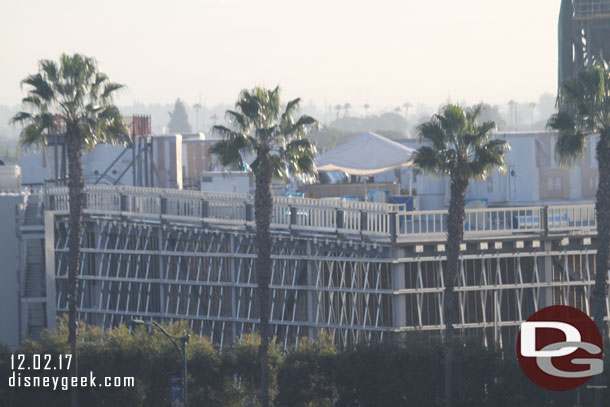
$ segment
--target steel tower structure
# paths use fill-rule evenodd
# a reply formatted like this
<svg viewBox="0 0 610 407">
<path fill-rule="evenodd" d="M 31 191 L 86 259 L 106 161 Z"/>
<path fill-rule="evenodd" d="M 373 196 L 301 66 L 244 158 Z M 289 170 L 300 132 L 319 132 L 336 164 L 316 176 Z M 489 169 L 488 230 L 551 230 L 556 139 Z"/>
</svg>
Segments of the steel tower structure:
<svg viewBox="0 0 610 407">
<path fill-rule="evenodd" d="M 583 68 L 599 60 L 599 57 L 610 58 L 610 0 L 562 0 L 559 19 L 558 38 L 559 42 L 558 57 L 559 55 L 558 77 L 559 83 Z"/>
</svg>

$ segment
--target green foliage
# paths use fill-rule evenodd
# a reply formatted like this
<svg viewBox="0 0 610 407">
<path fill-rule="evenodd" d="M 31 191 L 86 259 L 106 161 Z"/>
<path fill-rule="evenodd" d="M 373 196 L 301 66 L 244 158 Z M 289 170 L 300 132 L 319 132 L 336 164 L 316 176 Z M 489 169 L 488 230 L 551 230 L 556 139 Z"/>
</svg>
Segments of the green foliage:
<svg viewBox="0 0 610 407">
<path fill-rule="evenodd" d="M 300 108 L 301 100 L 297 98 L 288 102 L 283 109 L 280 99 L 280 87 L 271 90 L 258 87 L 251 90 L 243 90 L 240 94 L 234 110 L 226 110 L 226 117 L 233 127 L 214 126 L 212 130 L 224 138 L 213 145 L 210 151 L 217 156 L 222 165 L 231 168 L 243 168 L 244 156 L 250 153 L 255 153 L 257 157 L 251 165 L 252 172 L 257 175 L 261 157 L 269 157 L 271 162 L 274 176 L 278 178 L 284 178 L 290 175 L 301 174 L 312 174 L 315 169 L 313 157 L 315 153 L 315 148 L 305 136 L 309 128 L 317 126 L 317 121 L 310 116 L 304 115 L 297 118 L 297 114 Z"/>
<path fill-rule="evenodd" d="M 478 118 L 480 122 L 494 122 L 499 130 L 506 129 L 506 122 L 503 118 L 502 114 L 500 112 L 500 108 L 496 105 L 492 105 L 483 103 L 481 106 L 481 110 L 479 114 Z"/>
<path fill-rule="evenodd" d="M 479 124 L 477 119 L 482 109 L 481 105 L 465 110 L 459 106 L 450 104 L 442 108 L 441 112 L 433 116 L 430 121 L 421 124 L 418 128 L 419 139 L 426 144 L 419 148 L 414 155 L 414 163 L 423 170 L 434 175 L 447 175 L 453 180 L 457 179 L 468 181 L 472 179 L 483 180 L 495 169 L 505 170 L 505 154 L 509 147 L 505 140 L 490 140 L 489 135 L 496 125 L 492 122 L 486 122 Z"/>
<path fill-rule="evenodd" d="M 58 63 L 50 60 L 40 60 L 38 73 L 27 76 L 22 82 L 22 86 L 27 87 L 27 96 L 22 99 L 22 104 L 27 110 L 19 112 L 11 119 L 11 123 L 25 125 L 20 135 L 20 142 L 24 145 L 46 145 L 46 134 L 65 130 L 69 136 L 80 137 L 82 146 L 86 149 L 91 149 L 98 143 L 119 143 L 124 142 L 128 132 L 119 110 L 113 103 L 114 95 L 125 86 L 110 81 L 107 75 L 99 71 L 97 62 L 92 58 L 77 54 L 72 55 L 62 54 Z"/>
<path fill-rule="evenodd" d="M 333 373 L 335 369 L 337 353 L 335 348 L 325 335 L 318 341 L 311 341 L 305 338 L 296 346 L 289 351 L 279 371 L 278 379 L 279 391 L 275 402 L 278 407 L 326 407 L 331 406 L 335 397 L 333 382 Z"/>
<path fill-rule="evenodd" d="M 188 117 L 184 103 L 178 98 L 175 103 L 173 111 L 169 113 L 170 119 L 168 124 L 168 128 L 169 132 L 174 133 L 191 133 L 192 131 L 191 127 L 188 120 Z"/>
<path fill-rule="evenodd" d="M 318 340 L 313 341 L 302 338 L 297 346 L 290 347 L 283 356 L 278 343 L 271 344 L 269 349 L 270 393 L 276 407 L 389 406 L 443 407 L 443 354 L 441 345 L 420 335 L 391 343 L 360 344 L 341 352 L 337 351 L 326 336 Z M 169 405 L 169 373 L 180 373 L 180 357 L 171 342 L 157 330 L 149 330 L 142 326 L 131 331 L 123 325 L 115 329 L 103 331 L 96 327 L 87 326 L 79 331 L 80 375 L 86 375 L 91 371 L 97 376 L 134 376 L 136 388 L 84 389 L 80 391 L 81 404 L 88 407 L 107 406 L 165 407 Z M 573 407 L 576 403 L 577 391 L 555 392 L 543 390 L 528 379 L 519 367 L 513 345 L 503 349 L 485 348 L 478 337 L 456 342 L 454 347 L 455 383 L 454 405 L 458 407 Z M 188 391 L 190 406 L 240 407 L 260 405 L 258 388 L 260 379 L 259 349 L 260 339 L 257 335 L 247 335 L 221 353 L 204 337 L 193 335 L 188 344 Z M 28 407 L 32 406 L 61 407 L 68 405 L 69 392 L 37 389 L 8 389 L 8 378 L 11 374 L 9 349 L 0 344 L 0 406 Z M 12 353 L 49 353 L 54 355 L 67 353 L 67 320 L 61 319 L 55 332 L 45 332 L 38 341 L 27 340 Z M 592 405 L 593 390 L 584 386 L 579 389 L 582 406 Z M 171 334 L 180 335 L 189 328 L 184 322 L 164 326 Z M 604 383 L 610 383 L 610 355 L 605 354 Z M 605 406 L 610 402 L 610 392 L 605 391 Z M 68 375 L 66 371 L 49 375 Z"/>
<path fill-rule="evenodd" d="M 550 118 L 548 122 L 549 127 L 559 132 L 556 147 L 556 153 L 558 161 L 565 165 L 573 163 L 581 158 L 586 148 L 586 136 L 601 133 L 603 141 L 610 144 L 610 131 L 610 69 L 607 63 L 597 63 L 575 75 L 564 80 L 559 93 L 558 101 L 559 111 Z"/>
<path fill-rule="evenodd" d="M 259 353 L 261 340 L 258 333 L 243 336 L 231 349 L 231 351 L 224 354 L 223 359 L 225 373 L 237 378 L 239 392 L 241 397 L 245 401 L 247 405 L 256 406 L 260 405 L 260 400 L 261 366 Z M 279 369 L 283 362 L 283 356 L 280 350 L 280 345 L 272 341 L 269 346 L 268 350 L 269 370 L 269 392 L 270 398 L 274 398 L 278 391 L 278 387 L 277 378 Z"/>
<path fill-rule="evenodd" d="M 404 344 L 364 344 L 338 355 L 338 365 L 334 375 L 339 397 L 336 406 L 382 406 L 389 405 L 438 406 L 442 405 L 442 349 L 437 344 L 431 345 L 418 341 L 411 341 Z"/>
</svg>

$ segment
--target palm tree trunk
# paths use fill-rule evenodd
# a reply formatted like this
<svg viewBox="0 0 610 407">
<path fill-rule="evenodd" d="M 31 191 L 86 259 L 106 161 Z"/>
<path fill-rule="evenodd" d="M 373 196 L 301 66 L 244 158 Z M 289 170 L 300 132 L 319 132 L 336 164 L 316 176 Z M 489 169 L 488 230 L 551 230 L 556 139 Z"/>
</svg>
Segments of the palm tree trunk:
<svg viewBox="0 0 610 407">
<path fill-rule="evenodd" d="M 465 196 L 468 185 L 468 180 L 458 178 L 451 181 L 451 198 L 448 213 L 447 228 L 448 232 L 447 243 L 447 262 L 445 278 L 445 288 L 443 309 L 444 315 L 445 330 L 444 334 L 445 372 L 445 407 L 452 407 L 452 387 L 453 327 L 454 291 L 459 265 L 460 246 L 463 240 L 464 232 L 465 206 Z"/>
<path fill-rule="evenodd" d="M 592 295 L 592 304 L 593 318 L 603 338 L 604 336 L 604 317 L 606 313 L 605 306 L 606 298 L 608 294 L 607 279 L 609 264 L 610 234 L 610 148 L 608 144 L 610 137 L 610 131 L 606 131 L 601 134 L 596 149 L 598 164 L 598 187 L 596 197 L 597 246 L 595 283 Z M 602 407 L 603 388 L 602 375 L 596 375 L 595 380 L 596 389 L 595 392 L 595 407 Z"/>
<path fill-rule="evenodd" d="M 82 234 L 82 217 L 84 190 L 84 185 L 82 173 L 82 155 L 80 131 L 77 126 L 69 129 L 66 137 L 69 165 L 69 178 L 68 182 L 69 192 L 69 212 L 70 210 L 68 245 L 68 300 L 69 322 L 69 342 L 72 359 L 70 370 L 71 377 L 78 377 L 77 350 L 77 311 L 78 283 L 77 276 L 80 266 L 80 238 Z M 71 407 L 78 407 L 78 387 L 71 387 Z"/>
<path fill-rule="evenodd" d="M 256 262 L 256 267 L 258 284 L 261 344 L 259 349 L 261 365 L 261 407 L 268 407 L 269 403 L 268 389 L 269 385 L 268 359 L 270 294 L 269 289 L 271 270 L 271 242 L 270 227 L 273 203 L 271 189 L 272 168 L 268 150 L 262 149 L 257 152 L 259 165 L 256 175 L 255 200 L 256 242 L 257 253 Z"/>
</svg>

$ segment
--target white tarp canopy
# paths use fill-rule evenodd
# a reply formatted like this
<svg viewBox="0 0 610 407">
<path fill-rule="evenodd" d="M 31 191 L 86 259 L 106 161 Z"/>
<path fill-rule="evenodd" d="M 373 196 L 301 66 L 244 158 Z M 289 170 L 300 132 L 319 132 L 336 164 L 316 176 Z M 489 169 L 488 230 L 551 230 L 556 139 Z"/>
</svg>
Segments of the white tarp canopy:
<svg viewBox="0 0 610 407">
<path fill-rule="evenodd" d="M 380 173 L 400 167 L 407 167 L 412 165 L 411 157 L 415 150 L 405 146 L 374 133 L 368 132 L 319 156 L 316 162 L 318 171 L 342 171 L 352 175 L 362 175 L 366 176 Z"/>
</svg>

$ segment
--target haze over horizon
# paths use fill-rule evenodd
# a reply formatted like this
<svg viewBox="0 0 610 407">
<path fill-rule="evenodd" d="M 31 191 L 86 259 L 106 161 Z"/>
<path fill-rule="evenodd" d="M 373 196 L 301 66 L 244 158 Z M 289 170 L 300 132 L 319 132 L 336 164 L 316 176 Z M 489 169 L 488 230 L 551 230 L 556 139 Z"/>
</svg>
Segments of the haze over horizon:
<svg viewBox="0 0 610 407">
<path fill-rule="evenodd" d="M 21 100 L 20 80 L 37 70 L 37 61 L 44 58 L 56 60 L 61 53 L 81 52 L 98 60 L 102 69 L 114 80 L 129 86 L 116 103 L 168 103 L 179 97 L 191 105 L 201 100 L 203 104 L 232 103 L 241 89 L 259 85 L 270 87 L 280 84 L 285 99 L 299 96 L 320 106 L 350 103 L 355 107 L 367 103 L 373 107 L 401 105 L 405 102 L 439 105 L 449 98 L 470 103 L 485 102 L 499 105 L 509 100 L 536 101 L 543 92 L 555 93 L 557 81 L 557 23 L 560 0 L 493 2 L 483 0 L 393 1 L 324 1 L 237 0 L 129 1 L 107 0 L 101 8 L 76 0 L 21 2 L 10 0 L 0 5 L 0 36 L 4 42 L 0 56 L 0 104 L 15 105 Z"/>
</svg>

